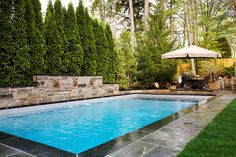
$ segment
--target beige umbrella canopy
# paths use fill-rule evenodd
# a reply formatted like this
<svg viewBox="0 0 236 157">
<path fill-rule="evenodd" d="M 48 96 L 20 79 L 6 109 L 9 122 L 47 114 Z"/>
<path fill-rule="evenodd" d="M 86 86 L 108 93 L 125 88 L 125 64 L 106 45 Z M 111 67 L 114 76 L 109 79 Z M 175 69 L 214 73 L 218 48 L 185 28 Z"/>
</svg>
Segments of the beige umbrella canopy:
<svg viewBox="0 0 236 157">
<path fill-rule="evenodd" d="M 179 58 L 191 58 L 191 62 L 192 72 L 194 74 L 196 74 L 195 65 L 194 67 L 194 62 L 193 58 L 219 58 L 223 56 L 219 53 L 203 48 L 193 45 L 190 46 L 185 48 L 183 48 L 166 53 L 162 55 L 161 56 L 162 59 Z"/>
<path fill-rule="evenodd" d="M 173 52 L 169 52 L 162 55 L 161 56 L 162 59 L 177 58 L 218 58 L 222 57 L 221 54 L 210 50 L 206 49 L 193 45 L 190 46 L 185 48 L 184 48 L 172 51 Z"/>
</svg>

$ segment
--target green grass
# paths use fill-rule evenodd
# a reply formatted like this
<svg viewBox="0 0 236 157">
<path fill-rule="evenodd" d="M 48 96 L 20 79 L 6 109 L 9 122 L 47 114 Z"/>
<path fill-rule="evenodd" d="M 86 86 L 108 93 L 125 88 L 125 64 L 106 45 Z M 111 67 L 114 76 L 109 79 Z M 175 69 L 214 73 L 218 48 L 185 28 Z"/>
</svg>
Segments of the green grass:
<svg viewBox="0 0 236 157">
<path fill-rule="evenodd" d="M 177 157 L 236 157 L 236 99 L 235 99 L 215 117 L 212 122 L 205 127 L 197 136 L 186 145 L 184 149 Z"/>
</svg>

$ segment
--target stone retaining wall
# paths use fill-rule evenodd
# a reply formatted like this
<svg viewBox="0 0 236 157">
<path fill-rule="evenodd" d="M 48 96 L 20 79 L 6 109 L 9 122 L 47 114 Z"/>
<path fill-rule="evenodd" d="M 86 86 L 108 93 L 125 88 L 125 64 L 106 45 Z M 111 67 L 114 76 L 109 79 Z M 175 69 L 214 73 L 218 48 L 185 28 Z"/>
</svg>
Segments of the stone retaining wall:
<svg viewBox="0 0 236 157">
<path fill-rule="evenodd" d="M 119 94 L 119 84 L 103 84 L 102 80 L 102 76 L 56 76 L 38 75 L 33 76 L 33 81 L 36 86 L 29 87 L 11 88 L 0 88 L 0 94 L 9 95 L 13 98 L 0 102 L 0 108 L 12 107 L 29 105 L 34 104 L 48 103 L 55 102 L 74 100 L 81 99 L 106 96 Z"/>
</svg>

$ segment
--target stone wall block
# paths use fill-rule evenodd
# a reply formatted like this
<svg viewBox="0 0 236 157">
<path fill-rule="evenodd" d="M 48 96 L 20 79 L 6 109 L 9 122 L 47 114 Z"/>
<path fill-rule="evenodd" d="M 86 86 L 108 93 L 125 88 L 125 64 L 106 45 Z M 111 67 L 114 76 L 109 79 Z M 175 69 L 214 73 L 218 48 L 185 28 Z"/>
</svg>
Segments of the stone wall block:
<svg viewBox="0 0 236 157">
<path fill-rule="evenodd" d="M 83 99 L 95 97 L 100 97 L 102 96 L 118 94 L 119 92 L 119 84 L 103 84 L 102 77 L 100 76 L 53 76 L 41 75 L 37 75 L 33 77 L 37 84 L 37 87 L 10 88 L 0 88 L 0 92 L 13 94 L 13 98 L 9 99 L 9 101 L 2 101 L 5 103 L 0 104 L 0 108 L 3 108 L 7 106 L 13 107 L 14 106 L 18 106 L 34 104 L 47 103 L 72 100 Z"/>
</svg>

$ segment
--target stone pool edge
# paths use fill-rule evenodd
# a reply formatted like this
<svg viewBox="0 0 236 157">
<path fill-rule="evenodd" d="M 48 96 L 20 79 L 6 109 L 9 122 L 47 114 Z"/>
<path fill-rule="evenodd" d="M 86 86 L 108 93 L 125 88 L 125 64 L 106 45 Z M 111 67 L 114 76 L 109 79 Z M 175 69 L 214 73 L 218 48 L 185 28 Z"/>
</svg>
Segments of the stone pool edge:
<svg viewBox="0 0 236 157">
<path fill-rule="evenodd" d="M 81 98 L 68 100 L 62 101 L 49 102 L 41 103 L 36 104 L 34 103 L 27 105 L 19 106 L 15 106 L 1 107 L 0 110 L 12 109 L 19 108 L 29 107 L 38 106 L 53 104 L 58 103 L 72 102 L 84 100 L 91 100 L 101 98 L 107 98 L 111 97 L 122 96 L 138 94 L 142 94 L 157 95 L 175 95 L 192 96 L 211 96 L 213 97 L 218 95 L 218 93 L 185 93 L 187 94 L 181 93 L 158 93 L 152 92 L 145 91 L 141 92 L 134 92 L 122 93 L 110 95 L 102 96 L 98 96 L 86 98 Z"/>
</svg>

